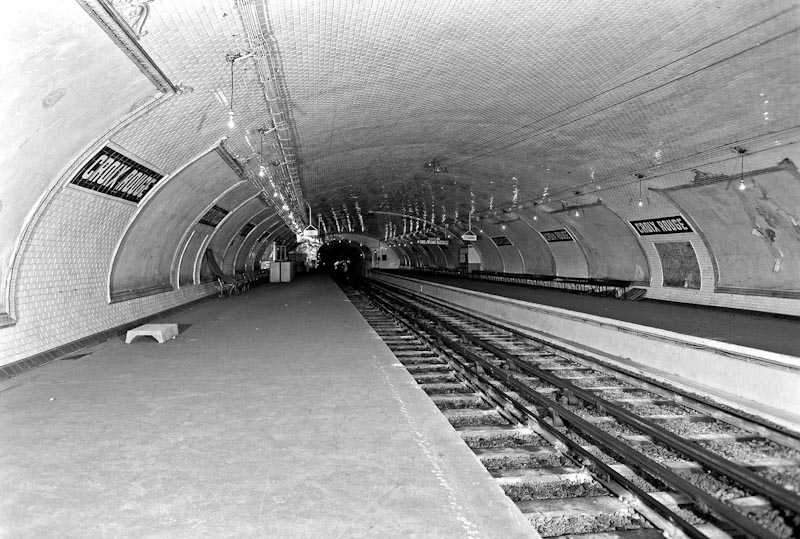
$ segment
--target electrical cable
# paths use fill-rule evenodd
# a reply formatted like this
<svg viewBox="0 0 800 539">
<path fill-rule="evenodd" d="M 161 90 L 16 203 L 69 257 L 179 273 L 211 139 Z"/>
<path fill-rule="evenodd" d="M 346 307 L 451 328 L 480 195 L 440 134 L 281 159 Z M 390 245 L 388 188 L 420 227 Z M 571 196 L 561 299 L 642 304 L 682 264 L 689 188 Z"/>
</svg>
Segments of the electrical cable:
<svg viewBox="0 0 800 539">
<path fill-rule="evenodd" d="M 739 157 L 737 156 L 691 165 L 690 167 L 673 170 L 661 174 L 648 177 L 649 181 L 673 174 L 690 171 L 695 168 L 718 164 L 733 159 L 737 164 Z M 570 195 L 559 198 L 558 193 L 567 193 L 567 189 L 556 193 L 554 197 L 548 197 L 548 201 L 544 204 L 551 204 L 565 201 L 571 198 L 593 194 L 594 193 L 588 193 L 580 195 Z M 494 212 L 501 212 L 512 205 L 505 205 L 495 208 L 493 211 L 485 210 L 476 211 L 475 216 L 488 215 Z M 635 183 L 640 180 L 634 180 L 614 184 L 604 190 L 614 189 L 627 186 Z M 761 150 L 747 152 L 750 156 L 773 150 L 775 148 L 766 148 Z M 800 143 L 800 141 L 796 141 L 783 144 L 782 147 L 788 147 Z M 732 175 L 727 177 L 736 179 Z M 609 181 L 613 179 L 612 177 L 605 181 Z"/>
<path fill-rule="evenodd" d="M 582 116 L 550 128 L 546 129 L 491 150 L 472 156 L 450 164 L 447 166 L 451 167 L 488 155 L 501 151 L 532 139 L 544 134 L 550 133 L 563 127 L 580 121 L 625 103 L 674 83 L 721 64 L 758 48 L 762 46 L 773 42 L 800 31 L 800 26 L 756 44 L 731 55 L 668 81 L 607 106 Z"/>
<path fill-rule="evenodd" d="M 659 168 L 663 169 L 672 164 L 687 160 L 691 160 L 706 156 L 710 156 L 717 152 L 737 145 L 748 144 L 763 138 L 770 138 L 800 129 L 800 124 L 791 127 L 724 144 L 675 159 L 657 166 Z M 588 186 L 611 182 L 614 178 L 627 176 L 631 172 L 625 171 L 611 176 L 560 190 L 553 193 L 547 198 L 551 201 L 558 201 L 588 194 L 567 196 L 559 198 L 560 196 Z M 696 168 L 727 161 L 730 157 L 722 160 L 693 164 L 688 168 L 681 168 L 667 171 L 662 174 L 647 177 L 648 181 L 671 174 L 688 171 Z M 626 185 L 629 183 L 619 183 L 603 189 L 606 190 Z M 762 150 L 747 153 L 754 155 L 774 148 Z M 657 167 L 642 168 L 638 172 L 645 172 Z M 784 143 L 782 147 L 794 145 L 798 142 Z"/>
<path fill-rule="evenodd" d="M 629 84 L 687 59 L 706 50 L 774 20 L 794 9 L 800 6 L 792 6 L 770 17 L 736 32 L 728 36 L 711 43 L 683 56 L 617 85 L 545 116 L 525 125 L 520 126 L 509 132 L 496 136 L 476 145 L 466 149 L 465 152 L 469 152 L 486 145 L 499 139 L 504 138 L 514 133 L 532 126 L 545 120 L 574 108 Z"/>
</svg>

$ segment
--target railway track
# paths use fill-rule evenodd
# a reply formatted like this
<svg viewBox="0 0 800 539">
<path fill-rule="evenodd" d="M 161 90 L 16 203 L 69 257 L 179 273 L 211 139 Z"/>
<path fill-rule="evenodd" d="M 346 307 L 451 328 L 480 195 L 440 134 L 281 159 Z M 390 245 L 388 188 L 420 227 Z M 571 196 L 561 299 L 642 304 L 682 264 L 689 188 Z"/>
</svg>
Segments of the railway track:
<svg viewBox="0 0 800 539">
<path fill-rule="evenodd" d="M 349 298 L 464 439 L 476 455 L 543 537 L 583 534 L 600 537 L 800 537 L 800 439 L 788 432 L 654 381 L 646 380 L 523 334 L 495 322 L 461 313 L 442 303 L 367 280 L 359 289 L 344 287 Z"/>
</svg>

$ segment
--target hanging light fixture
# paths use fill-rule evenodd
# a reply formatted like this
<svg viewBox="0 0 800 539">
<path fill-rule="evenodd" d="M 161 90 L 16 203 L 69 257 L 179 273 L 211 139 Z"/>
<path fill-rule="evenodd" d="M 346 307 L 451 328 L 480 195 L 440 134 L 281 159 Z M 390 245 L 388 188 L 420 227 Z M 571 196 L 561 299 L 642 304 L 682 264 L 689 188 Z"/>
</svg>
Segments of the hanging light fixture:
<svg viewBox="0 0 800 539">
<path fill-rule="evenodd" d="M 226 56 L 226 61 L 230 63 L 230 74 L 231 88 L 229 104 L 230 105 L 228 115 L 229 119 L 227 123 L 228 128 L 233 129 L 235 126 L 235 114 L 233 106 L 234 104 L 234 62 L 243 55 L 240 53 L 228 53 Z"/>
<path fill-rule="evenodd" d="M 644 204 L 643 205 L 642 189 L 642 179 L 644 178 L 644 174 L 638 173 L 637 173 L 633 175 L 638 178 L 639 188 L 639 197 L 637 205 L 641 208 Z"/>
<path fill-rule="evenodd" d="M 743 192 L 746 188 L 744 177 L 744 160 L 745 154 L 747 150 L 744 148 L 737 146 L 733 150 L 740 154 L 741 158 L 741 163 L 740 182 L 738 187 Z"/>
<path fill-rule="evenodd" d="M 266 170 L 263 164 L 263 139 L 264 133 L 262 129 L 259 129 L 260 141 L 259 165 L 259 171 L 258 175 L 263 178 L 266 174 Z"/>
</svg>

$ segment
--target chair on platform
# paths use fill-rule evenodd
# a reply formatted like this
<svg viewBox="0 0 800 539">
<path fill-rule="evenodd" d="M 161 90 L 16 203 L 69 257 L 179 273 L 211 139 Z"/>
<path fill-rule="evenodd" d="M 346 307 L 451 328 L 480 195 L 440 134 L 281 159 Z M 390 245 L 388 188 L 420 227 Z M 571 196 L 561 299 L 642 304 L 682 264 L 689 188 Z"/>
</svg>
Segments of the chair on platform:
<svg viewBox="0 0 800 539">
<path fill-rule="evenodd" d="M 222 297 L 227 294 L 230 298 L 235 291 L 236 287 L 236 284 L 224 282 L 221 278 L 216 278 L 220 289 L 218 297 Z"/>
</svg>

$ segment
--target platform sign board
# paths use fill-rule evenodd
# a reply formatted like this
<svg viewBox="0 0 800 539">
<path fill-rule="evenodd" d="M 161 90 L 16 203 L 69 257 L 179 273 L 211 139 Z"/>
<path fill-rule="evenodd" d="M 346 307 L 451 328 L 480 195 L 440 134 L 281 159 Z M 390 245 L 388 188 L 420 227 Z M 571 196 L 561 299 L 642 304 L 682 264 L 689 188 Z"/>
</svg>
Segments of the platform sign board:
<svg viewBox="0 0 800 539">
<path fill-rule="evenodd" d="M 666 234 L 687 233 L 691 233 L 694 231 L 682 216 L 677 216 L 643 220 L 629 221 L 637 233 L 641 236 Z"/>
<path fill-rule="evenodd" d="M 210 226 L 215 227 L 220 223 L 229 212 L 229 211 L 219 206 L 214 205 L 200 218 L 199 222 L 206 225 Z"/>
<path fill-rule="evenodd" d="M 315 239 L 319 237 L 319 232 L 317 228 L 312 225 L 308 225 L 303 231 L 301 235 L 302 239 L 307 240 Z"/>
<path fill-rule="evenodd" d="M 239 233 L 240 236 L 245 237 L 255 228 L 255 225 L 251 223 L 246 223 L 242 228 Z"/>
<path fill-rule="evenodd" d="M 557 229 L 556 230 L 544 231 L 540 232 L 541 236 L 549 243 L 556 242 L 571 241 L 575 241 L 570 234 L 566 229 Z"/>
<path fill-rule="evenodd" d="M 105 146 L 92 157 L 77 173 L 71 180 L 71 184 L 125 200 L 138 203 L 165 175 L 161 174 L 109 147 Z"/>
<path fill-rule="evenodd" d="M 477 241 L 477 235 L 473 232 L 471 230 L 467 232 L 463 234 L 462 233 L 461 239 L 464 241 L 468 241 L 472 242 L 473 241 Z"/>
<path fill-rule="evenodd" d="M 507 236 L 498 236 L 494 237 L 491 237 L 492 241 L 494 242 L 496 246 L 509 246 L 513 245 L 511 241 L 509 240 Z"/>
<path fill-rule="evenodd" d="M 449 245 L 449 241 L 445 239 L 437 238 L 426 238 L 418 241 L 419 244 L 426 245 L 430 245 L 445 246 Z"/>
</svg>

